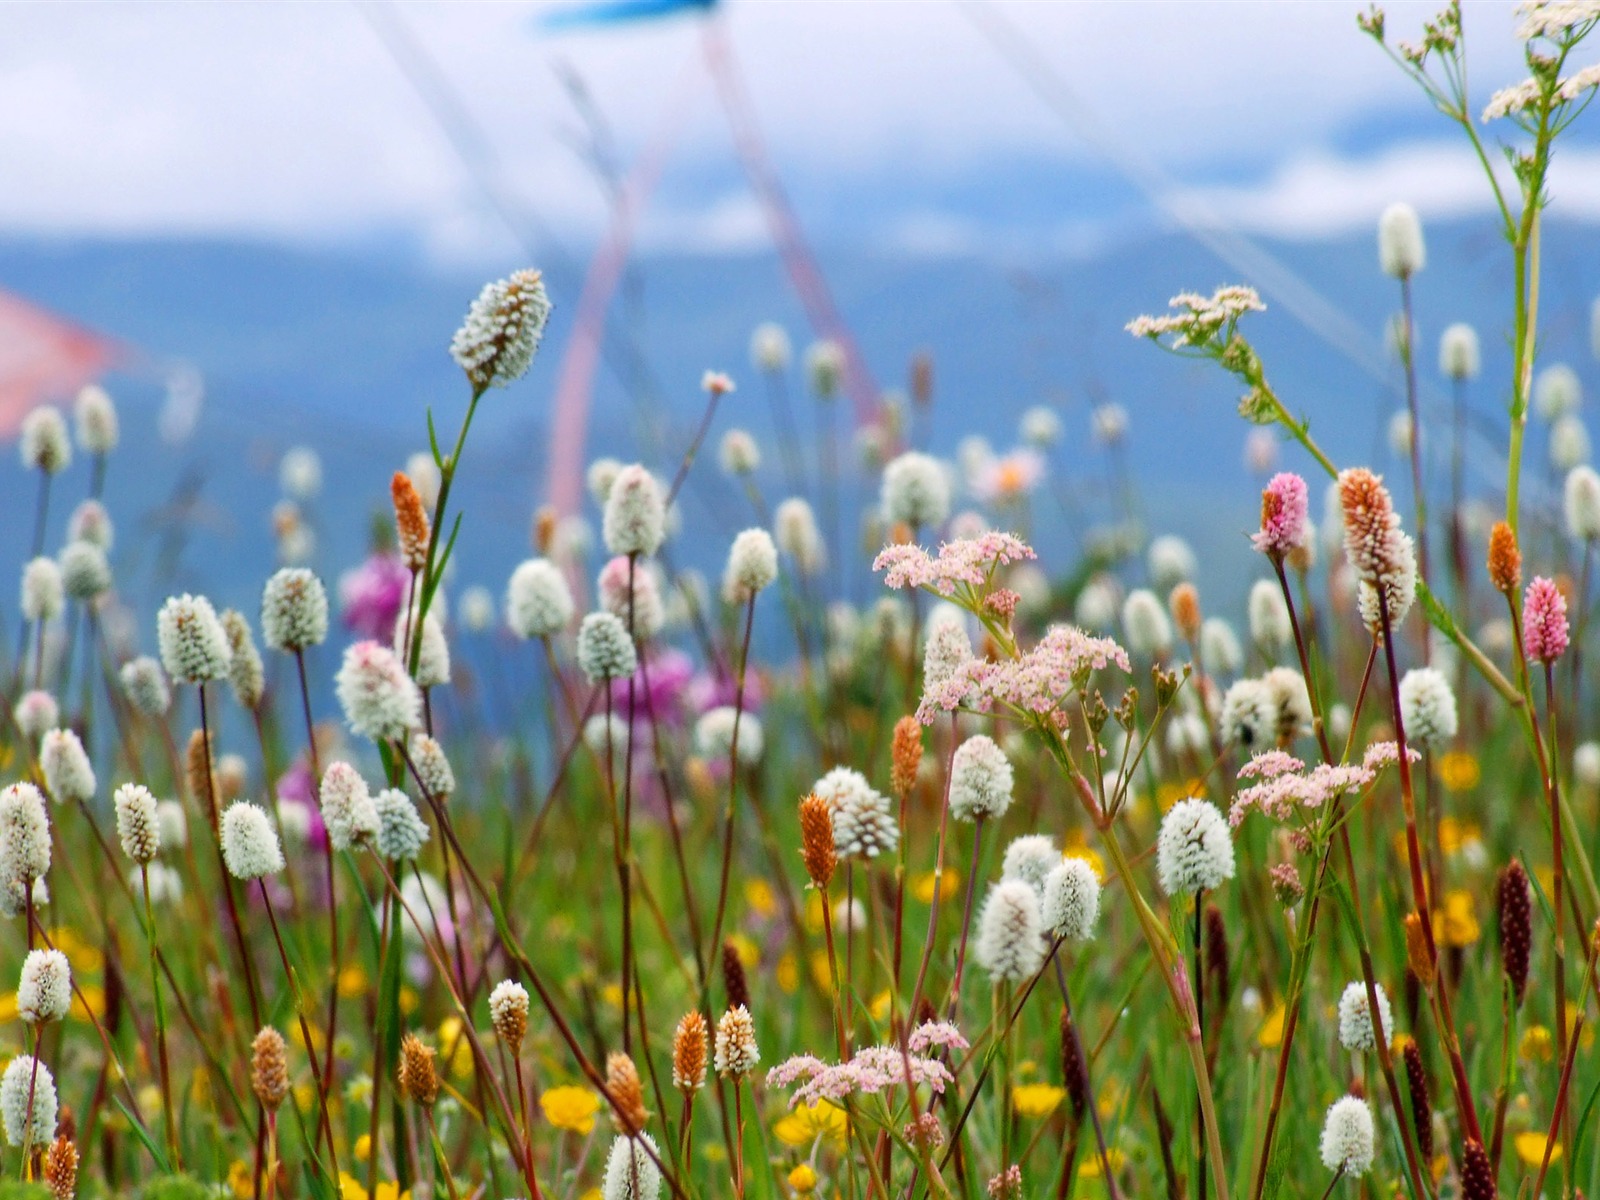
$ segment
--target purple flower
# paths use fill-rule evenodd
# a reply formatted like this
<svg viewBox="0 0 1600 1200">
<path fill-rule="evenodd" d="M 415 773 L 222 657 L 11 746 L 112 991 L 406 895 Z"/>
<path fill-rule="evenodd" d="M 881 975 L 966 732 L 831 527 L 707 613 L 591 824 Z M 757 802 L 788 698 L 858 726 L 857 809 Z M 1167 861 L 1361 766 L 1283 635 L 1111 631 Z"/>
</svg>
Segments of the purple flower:
<svg viewBox="0 0 1600 1200">
<path fill-rule="evenodd" d="M 1566 601 L 1553 581 L 1544 577 L 1536 577 L 1528 586 L 1524 598 L 1523 635 L 1527 656 L 1531 659 L 1548 665 L 1560 657 L 1567 649 L 1569 632 Z"/>
<path fill-rule="evenodd" d="M 688 686 L 688 699 L 696 714 L 702 714 L 714 708 L 736 705 L 738 696 L 737 678 L 713 667 L 696 675 Z M 758 713 L 764 699 L 764 690 L 757 675 L 753 671 L 747 672 L 743 692 L 743 712 Z"/>
<path fill-rule="evenodd" d="M 412 576 L 398 556 L 374 552 L 358 567 L 345 572 L 340 578 L 338 586 L 343 621 L 348 628 L 365 638 L 387 643 L 393 638 L 395 625 L 406 599 Z"/>
<path fill-rule="evenodd" d="M 682 720 L 694 671 L 692 660 L 681 650 L 664 648 L 648 654 L 644 664 L 631 678 L 635 688 L 636 720 L 647 723 L 652 712 L 658 722 L 677 725 Z M 626 716 L 629 678 L 618 678 L 610 682 L 614 711 L 620 716 Z M 648 673 L 648 692 L 644 685 Z"/>
<path fill-rule="evenodd" d="M 1261 530 L 1251 538 L 1254 548 L 1278 560 L 1304 543 L 1306 535 L 1308 496 L 1306 480 L 1295 474 L 1286 472 L 1274 475 L 1262 493 Z"/>
</svg>

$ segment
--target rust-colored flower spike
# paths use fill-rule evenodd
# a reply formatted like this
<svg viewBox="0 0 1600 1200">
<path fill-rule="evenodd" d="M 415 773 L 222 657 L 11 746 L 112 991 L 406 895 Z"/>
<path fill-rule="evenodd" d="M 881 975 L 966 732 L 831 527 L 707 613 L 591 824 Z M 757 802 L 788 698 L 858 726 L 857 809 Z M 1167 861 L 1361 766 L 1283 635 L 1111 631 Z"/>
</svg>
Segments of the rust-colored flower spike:
<svg viewBox="0 0 1600 1200">
<path fill-rule="evenodd" d="M 1089 1101 L 1089 1088 L 1082 1046 L 1068 1010 L 1063 1007 L 1060 1017 L 1061 1060 L 1063 1085 L 1070 1100 L 1075 1122 L 1081 1122 L 1086 1112 Z"/>
<path fill-rule="evenodd" d="M 252 1043 L 251 1082 L 254 1093 L 268 1112 L 275 1112 L 287 1096 L 289 1087 L 286 1046 L 284 1039 L 274 1027 L 266 1026 L 258 1032 Z"/>
<path fill-rule="evenodd" d="M 73 1200 L 76 1191 L 78 1152 L 71 1138 L 65 1134 L 61 1134 L 54 1140 L 46 1154 L 43 1169 L 43 1178 L 54 1200 Z"/>
<path fill-rule="evenodd" d="M 404 471 L 395 471 L 390 484 L 396 524 L 398 547 L 406 567 L 414 573 L 425 568 L 430 537 L 430 526 L 426 508 L 411 478 Z"/>
<path fill-rule="evenodd" d="M 192 732 L 187 745 L 185 757 L 185 782 L 193 802 L 214 816 L 215 803 L 208 786 L 209 778 L 205 736 L 202 730 L 197 729 Z"/>
<path fill-rule="evenodd" d="M 899 719 L 893 729 L 891 763 L 891 789 L 895 795 L 902 798 L 909 795 L 916 783 L 923 753 L 923 727 L 915 717 L 908 715 Z"/>
<path fill-rule="evenodd" d="M 431 1108 L 436 1102 L 440 1087 L 435 1065 L 435 1052 L 413 1034 L 408 1033 L 402 1038 L 398 1079 L 400 1094 L 425 1108 Z"/>
<path fill-rule="evenodd" d="M 538 553 L 546 556 L 550 555 L 554 547 L 559 524 L 559 514 L 552 505 L 543 505 L 535 513 L 533 525 L 533 542 Z"/>
<path fill-rule="evenodd" d="M 1230 955 L 1226 928 L 1222 912 L 1216 904 L 1208 904 L 1204 911 L 1205 951 L 1204 969 L 1213 990 L 1218 1012 L 1225 1008 L 1231 991 Z"/>
<path fill-rule="evenodd" d="M 913 540 L 913 531 L 911 526 L 903 521 L 897 521 L 889 528 L 889 543 L 895 545 L 907 545 Z"/>
<path fill-rule="evenodd" d="M 1501 521 L 1493 526 L 1489 539 L 1488 570 L 1492 585 L 1503 594 L 1513 595 L 1520 589 L 1522 576 L 1521 557 L 1516 535 L 1508 523 Z"/>
<path fill-rule="evenodd" d="M 1169 594 L 1168 605 L 1175 626 L 1186 641 L 1193 643 L 1199 639 L 1202 618 L 1198 590 L 1192 583 L 1184 582 L 1175 586 Z"/>
<path fill-rule="evenodd" d="M 743 1007 L 749 1012 L 751 1008 L 747 976 L 736 945 L 731 939 L 724 942 L 722 953 L 723 976 L 728 1008 Z"/>
<path fill-rule="evenodd" d="M 1511 986 L 1515 1004 L 1520 1006 L 1525 996 L 1529 973 L 1531 941 L 1531 903 L 1528 877 L 1520 862 L 1514 859 L 1501 873 L 1497 885 L 1497 901 L 1501 946 L 1502 968 Z"/>
<path fill-rule="evenodd" d="M 683 1016 L 677 1026 L 673 1041 L 673 1083 L 680 1091 L 691 1093 L 704 1087 L 709 1053 L 709 1033 L 706 1020 L 699 1011 L 690 1011 Z"/>
<path fill-rule="evenodd" d="M 813 886 L 826 891 L 837 863 L 831 812 L 826 799 L 811 793 L 801 800 L 799 811 L 802 840 L 802 854 L 807 872 Z"/>
<path fill-rule="evenodd" d="M 1419 916 L 1415 912 L 1405 915 L 1404 922 L 1408 966 L 1423 987 L 1431 987 L 1435 972 L 1432 958 L 1429 952 L 1424 929 Z"/>
<path fill-rule="evenodd" d="M 1413 1123 L 1420 1159 L 1424 1163 L 1431 1163 L 1433 1159 L 1433 1143 L 1432 1110 L 1427 1077 L 1419 1047 L 1415 1039 L 1408 1039 L 1405 1043 L 1403 1054 L 1406 1076 L 1411 1099 Z"/>
<path fill-rule="evenodd" d="M 619 1133 L 632 1137 L 642 1130 L 650 1115 L 645 1105 L 641 1078 L 631 1057 L 625 1053 L 613 1052 L 607 1057 L 605 1090 L 612 1104 L 614 1124 Z"/>
<path fill-rule="evenodd" d="M 1495 1200 L 1497 1189 L 1489 1157 L 1480 1141 L 1468 1137 L 1464 1144 L 1460 1169 L 1460 1187 L 1459 1194 L 1462 1200 Z"/>
</svg>

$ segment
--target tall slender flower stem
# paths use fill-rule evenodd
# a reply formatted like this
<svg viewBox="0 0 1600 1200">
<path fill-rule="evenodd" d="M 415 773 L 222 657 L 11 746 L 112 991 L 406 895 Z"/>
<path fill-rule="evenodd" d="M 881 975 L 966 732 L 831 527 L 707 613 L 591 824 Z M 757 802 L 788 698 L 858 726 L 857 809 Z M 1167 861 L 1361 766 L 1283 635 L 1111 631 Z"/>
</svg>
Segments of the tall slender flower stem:
<svg viewBox="0 0 1600 1200">
<path fill-rule="evenodd" d="M 1415 326 L 1413 315 L 1411 277 L 1409 271 L 1400 278 L 1403 330 L 1403 361 L 1406 378 L 1406 402 L 1410 423 L 1409 454 L 1416 519 L 1418 565 L 1421 578 L 1431 585 L 1433 577 L 1430 573 L 1427 508 L 1421 456 L 1422 427 L 1420 421 L 1417 386 L 1415 350 Z M 1427 651 L 1425 638 L 1423 654 L 1426 663 Z"/>
<path fill-rule="evenodd" d="M 1567 1057 L 1567 1013 L 1565 923 L 1564 905 L 1565 875 L 1558 775 L 1552 770 L 1547 772 L 1546 785 L 1552 828 L 1552 887 L 1555 1014 L 1558 1057 L 1565 1061 Z M 1557 759 L 1557 718 L 1552 664 L 1546 663 L 1544 667 L 1546 706 L 1551 758 Z M 1561 1137 L 1566 1154 L 1563 1161 L 1570 1161 L 1572 1123 L 1570 1113 L 1561 1126 Z M 1579 988 L 1580 1000 L 1585 989 Z"/>
<path fill-rule="evenodd" d="M 947 1011 L 952 1020 L 957 1018 L 960 1010 L 961 988 L 976 886 L 985 816 L 980 813 L 974 821 L 973 850 L 966 886 L 962 925 Z"/>
<path fill-rule="evenodd" d="M 414 675 L 420 660 L 424 623 L 442 575 L 444 563 L 438 561 L 439 544 L 450 494 L 464 444 L 478 404 L 486 388 L 475 385 L 453 451 L 447 458 L 439 459 L 436 441 L 433 448 L 440 473 L 440 483 L 422 576 L 423 586 L 414 625 L 410 634 L 410 648 L 406 664 L 410 673 Z M 430 418 L 430 439 L 433 433 Z"/>
<path fill-rule="evenodd" d="M 331 841 L 324 836 L 323 851 L 328 908 L 331 984 L 329 988 L 325 1060 L 322 1072 L 321 1104 L 326 1107 L 333 1071 L 333 1046 L 337 1031 L 338 1005 L 341 971 L 341 941 L 339 931 L 337 895 Z M 303 648 L 297 646 L 294 651 L 311 775 L 312 794 L 320 806 L 321 769 L 310 702 L 308 679 Z M 308 1046 L 308 1054 L 315 1051 Z"/>
<path fill-rule="evenodd" d="M 167 1035 L 167 1019 L 157 959 L 157 944 L 150 885 L 148 863 L 140 863 L 140 871 L 142 884 L 143 904 L 156 1022 L 159 1081 L 168 1149 L 174 1170 L 181 1170 L 182 1161 L 172 1101 Z"/>
<path fill-rule="evenodd" d="M 222 890 L 236 947 L 245 979 L 253 1026 L 259 1028 L 262 1024 L 260 993 L 253 962 L 243 931 L 231 877 L 222 852 L 220 827 L 212 760 L 212 746 L 204 681 L 196 684 L 199 699 L 207 808 L 213 835 Z M 314 1053 L 308 1040 L 308 1053 Z"/>
</svg>

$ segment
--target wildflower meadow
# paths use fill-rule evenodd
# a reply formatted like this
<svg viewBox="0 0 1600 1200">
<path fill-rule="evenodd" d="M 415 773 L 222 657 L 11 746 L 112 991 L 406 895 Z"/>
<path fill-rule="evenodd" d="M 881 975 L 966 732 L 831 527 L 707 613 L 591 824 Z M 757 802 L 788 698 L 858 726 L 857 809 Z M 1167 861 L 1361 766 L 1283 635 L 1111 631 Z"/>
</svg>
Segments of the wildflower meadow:
<svg viewBox="0 0 1600 1200">
<path fill-rule="evenodd" d="M 137 612 L 119 598 L 106 478 L 122 470 L 118 406 L 100 387 L 27 414 L 20 445 L 32 554 L 20 564 L 0 749 L 1 1196 L 378 1200 L 1147 1197 L 1572 1197 L 1600 1195 L 1600 728 L 1593 642 L 1600 477 L 1589 465 L 1579 372 L 1542 355 L 1550 164 L 1600 85 L 1594 0 L 1531 0 L 1516 17 L 1528 78 L 1485 96 L 1469 92 L 1460 6 L 1412 30 L 1372 8 L 1351 24 L 1476 151 L 1504 239 L 1493 250 L 1506 286 L 1497 328 L 1447 324 L 1452 297 L 1430 292 L 1424 226 L 1405 203 L 1383 211 L 1370 268 L 1392 284 L 1397 471 L 1330 457 L 1252 338 L 1277 318 L 1251 281 L 1173 279 L 1147 313 L 1109 313 L 1129 336 L 1235 383 L 1241 432 L 1267 461 L 1257 528 L 1236 531 L 1248 578 L 1223 578 L 1179 537 L 1142 528 L 1135 504 L 1070 546 L 1036 518 L 1060 472 L 1118 457 L 1142 431 L 1136 397 L 1105 397 L 1084 429 L 1036 407 L 1004 453 L 972 440 L 946 460 L 924 438 L 927 372 L 850 447 L 837 439 L 850 354 L 826 340 L 797 351 L 782 327 L 754 327 L 748 364 L 707 364 L 699 424 L 657 462 L 588 449 L 583 503 L 530 509 L 527 559 L 491 587 L 457 570 L 457 556 L 484 534 L 456 487 L 473 475 L 480 409 L 524 403 L 545 336 L 574 306 L 530 266 L 488 284 L 437 346 L 461 371 L 415 438 L 430 450 L 395 469 L 370 557 L 336 582 L 307 567 L 310 531 L 291 500 L 320 469 L 315 443 L 291 452 L 256 607 L 221 610 L 198 588 Z M 680 499 L 687 479 L 723 475 L 748 529 L 715 545 Z M 1493 415 L 1497 478 L 1464 477 L 1462 406 L 1476 396 Z M 512 728 L 492 735 L 467 660 L 511 700 Z M 796 435 L 769 448 L 740 427 L 758 405 Z M 1483 371 L 1480 338 L 1505 341 L 1510 373 Z M 1426 419 L 1424 390 L 1449 396 L 1455 420 Z M 1426 345 L 1414 333 L 1419 308 L 1444 330 Z"/>
</svg>

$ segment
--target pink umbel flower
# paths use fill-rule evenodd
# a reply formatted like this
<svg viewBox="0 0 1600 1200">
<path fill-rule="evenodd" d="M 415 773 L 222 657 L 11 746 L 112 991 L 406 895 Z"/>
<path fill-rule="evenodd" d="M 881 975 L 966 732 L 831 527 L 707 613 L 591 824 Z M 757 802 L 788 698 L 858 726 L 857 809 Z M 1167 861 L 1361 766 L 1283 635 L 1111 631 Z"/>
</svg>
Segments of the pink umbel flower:
<svg viewBox="0 0 1600 1200">
<path fill-rule="evenodd" d="M 873 570 L 885 572 L 884 582 L 890 589 L 923 588 L 950 597 L 963 587 L 978 593 L 991 584 L 998 568 L 1011 563 L 1036 558 L 1034 551 L 1015 535 L 991 531 L 974 538 L 943 543 L 936 558 L 919 546 L 908 544 L 892 545 L 881 551 L 874 561 Z"/>
<path fill-rule="evenodd" d="M 1533 579 L 1525 592 L 1523 614 L 1523 638 L 1527 655 L 1530 659 L 1546 664 L 1552 663 L 1566 651 L 1569 638 L 1569 627 L 1566 601 L 1553 581 L 1541 576 Z"/>
<path fill-rule="evenodd" d="M 998 705 L 1026 715 L 1047 715 L 1058 709 L 1064 700 L 1087 684 L 1090 673 L 1114 665 L 1131 672 L 1131 663 L 1125 650 L 1112 639 L 1094 637 L 1075 627 L 1060 624 L 1049 629 L 1039 643 L 1016 659 L 999 662 L 975 659 L 961 666 L 923 696 L 916 715 L 923 724 L 931 724 L 938 713 L 952 711 L 966 703 L 984 712 Z"/>
<path fill-rule="evenodd" d="M 1261 528 L 1252 538 L 1253 547 L 1274 559 L 1280 559 L 1305 542 L 1308 508 L 1308 493 L 1306 481 L 1296 474 L 1285 472 L 1274 475 L 1262 493 Z"/>
<path fill-rule="evenodd" d="M 935 1059 L 903 1053 L 897 1046 L 862 1047 L 848 1062 L 831 1065 L 809 1055 L 795 1056 L 773 1068 L 767 1078 L 769 1086 L 788 1087 L 797 1085 L 790 1098 L 790 1107 L 826 1100 L 836 1103 L 853 1094 L 873 1094 L 885 1091 L 910 1081 L 912 1086 L 926 1085 L 934 1093 L 941 1093 L 954 1078 L 946 1066 Z"/>
<path fill-rule="evenodd" d="M 922 1053 L 934 1047 L 940 1047 L 956 1051 L 963 1051 L 969 1048 L 969 1043 L 953 1023 L 946 1021 L 929 1021 L 920 1025 L 909 1034 L 907 1046 L 914 1053 Z"/>
<path fill-rule="evenodd" d="M 1229 810 L 1229 824 L 1237 827 L 1253 809 L 1281 822 L 1290 819 L 1297 809 L 1321 807 L 1340 795 L 1365 788 L 1374 783 L 1381 769 L 1398 762 L 1398 747 L 1394 741 L 1373 743 L 1366 749 L 1361 764 L 1318 764 L 1307 771 L 1301 762 L 1283 751 L 1271 750 L 1255 756 L 1237 772 L 1241 778 L 1260 778 L 1262 782 L 1240 790 Z M 1409 761 L 1417 761 L 1421 755 L 1407 748 Z"/>
</svg>

